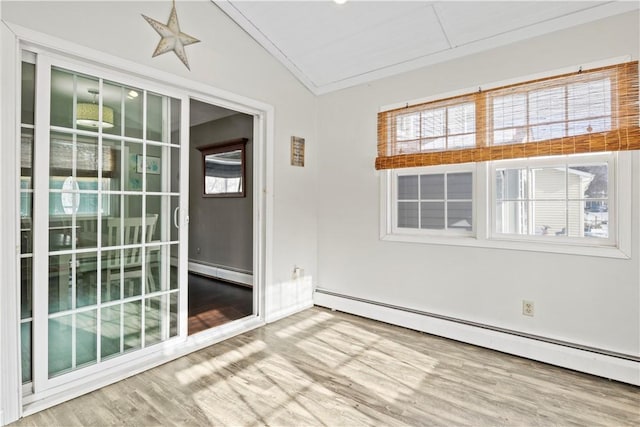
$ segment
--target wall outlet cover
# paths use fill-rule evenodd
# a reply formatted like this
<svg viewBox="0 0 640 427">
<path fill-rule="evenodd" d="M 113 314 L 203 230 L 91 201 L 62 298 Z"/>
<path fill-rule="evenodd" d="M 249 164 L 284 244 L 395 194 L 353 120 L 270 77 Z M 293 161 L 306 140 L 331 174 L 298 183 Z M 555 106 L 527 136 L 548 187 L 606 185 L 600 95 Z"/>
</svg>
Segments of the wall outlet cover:
<svg viewBox="0 0 640 427">
<path fill-rule="evenodd" d="M 523 300 L 522 303 L 522 314 L 526 316 L 534 316 L 534 302 L 525 300 Z"/>
</svg>

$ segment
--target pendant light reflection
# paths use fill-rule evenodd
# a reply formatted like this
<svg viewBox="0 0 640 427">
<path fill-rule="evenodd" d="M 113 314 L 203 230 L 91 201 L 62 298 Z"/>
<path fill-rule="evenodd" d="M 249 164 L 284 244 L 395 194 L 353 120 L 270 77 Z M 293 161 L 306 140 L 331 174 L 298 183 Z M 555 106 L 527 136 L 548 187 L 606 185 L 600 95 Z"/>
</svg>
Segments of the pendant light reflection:
<svg viewBox="0 0 640 427">
<path fill-rule="evenodd" d="M 346 3 L 348 1 L 346 0 L 333 0 L 334 2 L 335 3 L 339 5 L 342 5 Z"/>
<path fill-rule="evenodd" d="M 77 104 L 76 114 L 77 118 L 76 121 L 77 125 L 85 127 L 96 128 L 101 126 L 106 129 L 114 127 L 114 112 L 112 108 L 103 105 L 102 112 L 102 121 L 100 121 L 99 110 L 99 106 L 96 102 L 96 97 L 99 92 L 90 88 L 89 93 L 93 95 L 94 99 L 93 103 L 86 103 L 82 102 Z"/>
</svg>

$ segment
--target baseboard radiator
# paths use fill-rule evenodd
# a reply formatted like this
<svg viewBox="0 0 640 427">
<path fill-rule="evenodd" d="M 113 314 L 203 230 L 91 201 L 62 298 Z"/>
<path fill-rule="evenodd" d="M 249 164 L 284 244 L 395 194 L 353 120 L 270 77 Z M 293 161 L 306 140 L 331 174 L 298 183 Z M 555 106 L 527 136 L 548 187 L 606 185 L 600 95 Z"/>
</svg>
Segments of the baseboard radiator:
<svg viewBox="0 0 640 427">
<path fill-rule="evenodd" d="M 442 315 L 343 294 L 318 287 L 314 293 L 314 304 L 320 306 L 360 316 L 483 347 L 607 378 L 640 386 L 640 357 L 531 334 Z"/>
<path fill-rule="evenodd" d="M 191 272 L 204 275 L 210 277 L 229 281 L 251 287 L 253 286 L 253 275 L 249 273 L 233 270 L 219 266 L 214 266 L 198 262 L 188 261 L 188 270 Z"/>
</svg>

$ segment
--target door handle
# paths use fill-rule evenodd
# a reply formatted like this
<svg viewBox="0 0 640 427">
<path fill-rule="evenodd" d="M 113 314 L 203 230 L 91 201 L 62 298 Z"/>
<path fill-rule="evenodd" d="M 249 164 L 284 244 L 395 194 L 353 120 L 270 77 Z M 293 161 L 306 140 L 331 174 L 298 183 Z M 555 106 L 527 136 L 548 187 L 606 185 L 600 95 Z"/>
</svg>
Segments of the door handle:
<svg viewBox="0 0 640 427">
<path fill-rule="evenodd" d="M 173 220 L 175 228 L 179 228 L 178 217 L 178 213 L 180 208 L 178 207 L 177 206 L 174 210 L 173 215 Z"/>
</svg>

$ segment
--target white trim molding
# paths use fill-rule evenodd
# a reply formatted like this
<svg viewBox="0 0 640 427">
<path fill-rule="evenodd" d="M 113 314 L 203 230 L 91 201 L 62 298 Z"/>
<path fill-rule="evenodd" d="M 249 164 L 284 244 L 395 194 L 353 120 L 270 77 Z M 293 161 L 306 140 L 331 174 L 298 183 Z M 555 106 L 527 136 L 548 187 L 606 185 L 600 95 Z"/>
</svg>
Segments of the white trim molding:
<svg viewBox="0 0 640 427">
<path fill-rule="evenodd" d="M 543 338 L 524 334 L 504 329 L 474 323 L 390 305 L 337 293 L 324 289 L 316 289 L 314 300 L 316 305 L 368 318 L 486 348 L 618 381 L 640 386 L 640 358 Z"/>
<path fill-rule="evenodd" d="M 9 142 L 19 140 L 17 112 L 20 111 L 19 102 L 19 93 L 16 89 L 20 81 L 20 61 L 17 40 L 4 23 L 0 23 L 0 36 L 1 46 L 0 91 L 2 95 L 0 107 L 0 135 L 2 143 L 0 145 L 0 243 L 0 270 L 2 274 L 2 283 L 0 287 L 0 350 L 0 410 L 2 414 L 0 425 L 11 422 L 19 417 L 21 401 L 20 338 L 19 333 L 20 329 L 19 294 L 17 287 L 7 285 L 19 283 L 17 278 L 20 248 L 15 214 L 19 206 L 16 179 L 19 154 L 16 145 Z"/>
</svg>

